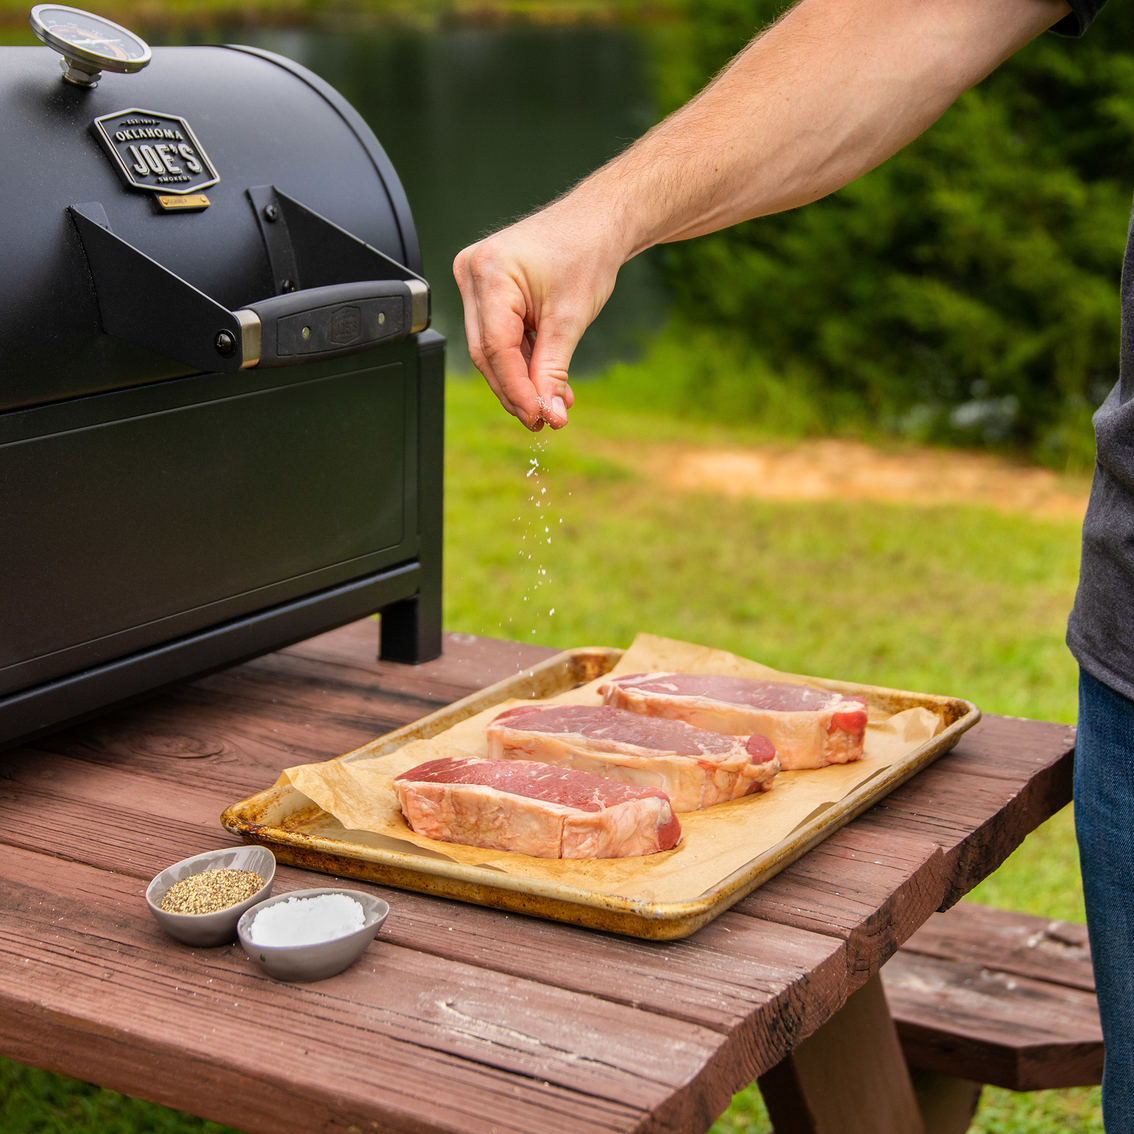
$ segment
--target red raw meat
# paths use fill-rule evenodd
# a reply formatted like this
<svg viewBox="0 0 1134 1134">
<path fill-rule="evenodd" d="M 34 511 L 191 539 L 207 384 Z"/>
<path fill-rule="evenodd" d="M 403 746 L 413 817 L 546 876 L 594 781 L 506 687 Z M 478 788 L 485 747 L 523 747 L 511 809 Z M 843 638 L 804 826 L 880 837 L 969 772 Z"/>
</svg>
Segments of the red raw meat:
<svg viewBox="0 0 1134 1134">
<path fill-rule="evenodd" d="M 543 858 L 614 858 L 646 855 L 675 847 L 682 833 L 668 797 L 661 791 L 618 783 L 586 772 L 529 761 L 495 761 L 466 757 L 437 759 L 415 767 L 395 778 L 395 789 L 405 818 L 415 833 L 438 840 L 491 849 L 513 851 Z"/>
<path fill-rule="evenodd" d="M 554 705 L 523 705 L 502 712 L 486 729 L 490 759 L 529 759 L 581 769 L 604 777 L 664 791 L 677 812 L 687 812 L 735 799 L 755 791 L 769 789 L 780 766 L 773 745 L 762 736 L 738 737 L 698 729 L 674 720 L 654 720 L 606 706 Z"/>
<path fill-rule="evenodd" d="M 598 688 L 606 704 L 652 718 L 667 718 L 714 731 L 741 736 L 760 734 L 771 740 L 784 770 L 819 767 L 861 759 L 867 718 L 865 700 L 793 683 L 759 681 L 730 676 L 669 673 L 628 675 L 610 680 Z"/>
</svg>

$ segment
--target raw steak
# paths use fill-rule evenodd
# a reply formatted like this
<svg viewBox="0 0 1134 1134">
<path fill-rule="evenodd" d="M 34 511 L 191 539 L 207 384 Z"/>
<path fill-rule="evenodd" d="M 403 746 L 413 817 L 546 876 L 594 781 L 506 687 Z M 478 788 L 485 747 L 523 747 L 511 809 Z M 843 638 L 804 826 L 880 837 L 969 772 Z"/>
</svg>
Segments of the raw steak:
<svg viewBox="0 0 1134 1134">
<path fill-rule="evenodd" d="M 780 766 L 773 745 L 762 737 L 733 737 L 696 728 L 677 721 L 645 719 L 636 714 L 604 706 L 538 705 L 514 707 L 500 714 L 486 729 L 490 759 L 530 759 L 585 770 L 611 779 L 664 791 L 678 813 L 696 810 L 769 788 Z"/>
<path fill-rule="evenodd" d="M 644 855 L 674 848 L 681 835 L 680 825 L 666 796 L 660 791 L 617 783 L 586 772 L 529 761 L 493 761 L 466 757 L 437 759 L 415 767 L 395 778 L 395 788 L 405 819 L 416 833 L 443 841 L 550 858 L 614 858 Z"/>
<path fill-rule="evenodd" d="M 771 740 L 784 770 L 815 768 L 862 759 L 867 712 L 864 700 L 792 683 L 758 681 L 736 677 L 669 673 L 655 673 L 614 678 L 598 688 L 606 703 L 644 716 L 677 720 L 704 729 L 740 736 L 759 734 Z"/>
</svg>

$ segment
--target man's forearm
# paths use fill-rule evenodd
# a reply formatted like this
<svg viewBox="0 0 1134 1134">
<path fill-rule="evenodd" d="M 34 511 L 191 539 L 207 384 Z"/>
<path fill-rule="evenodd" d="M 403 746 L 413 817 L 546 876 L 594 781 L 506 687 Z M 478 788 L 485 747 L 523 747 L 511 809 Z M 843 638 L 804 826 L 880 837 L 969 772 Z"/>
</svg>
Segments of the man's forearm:
<svg viewBox="0 0 1134 1134">
<path fill-rule="evenodd" d="M 931 125 L 958 96 L 1070 10 L 1064 0 L 804 0 L 748 46 L 708 88 L 554 206 L 602 213 L 623 261 L 654 244 L 688 238 L 755 217 L 802 205 L 831 193 L 888 158 Z"/>
<path fill-rule="evenodd" d="M 532 429 L 564 426 L 574 397 L 568 378 L 574 346 L 609 296 L 622 263 L 651 245 L 696 236 L 744 220 L 802 205 L 832 192 L 885 160 L 930 125 L 957 97 L 1017 49 L 1070 11 L 1065 0 L 804 0 L 745 49 L 703 93 L 552 205 L 460 252 L 453 267 L 463 298 L 470 355 L 504 406 Z"/>
</svg>

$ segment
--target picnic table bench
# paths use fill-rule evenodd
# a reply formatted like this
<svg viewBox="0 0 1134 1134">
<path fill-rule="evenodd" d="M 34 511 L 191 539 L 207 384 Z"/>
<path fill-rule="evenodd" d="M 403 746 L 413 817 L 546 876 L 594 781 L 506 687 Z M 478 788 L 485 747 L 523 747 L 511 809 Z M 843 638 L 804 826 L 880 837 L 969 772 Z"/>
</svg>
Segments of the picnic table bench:
<svg viewBox="0 0 1134 1134">
<path fill-rule="evenodd" d="M 963 902 L 946 912 L 934 914 L 881 970 L 885 994 L 923 1113 L 933 1112 L 925 1134 L 963 1134 L 975 1112 L 984 1083 L 1020 1091 L 1101 1084 L 1104 1050 L 1086 927 Z"/>
<path fill-rule="evenodd" d="M 1073 730 L 1063 725 L 988 716 L 947 755 L 689 939 L 667 943 L 632 940 L 415 893 L 369 886 L 392 905 L 388 923 L 360 961 L 341 975 L 313 985 L 278 984 L 258 972 L 236 946 L 197 951 L 166 938 L 148 914 L 142 895 L 149 878 L 175 860 L 231 842 L 217 820 L 224 807 L 271 784 L 282 768 L 339 754 L 551 655 L 542 647 L 450 634 L 442 658 L 416 668 L 375 661 L 376 625 L 368 619 L 164 693 L 147 701 L 0 756 L 4 852 L 0 859 L 0 1054 L 261 1134 L 377 1131 L 546 1134 L 610 1131 L 705 1132 L 738 1089 L 759 1077 L 781 1134 L 795 1115 L 812 1131 L 918 1134 L 924 1128 L 879 977 L 883 964 L 940 910 L 948 909 L 1000 864 L 1026 835 L 1070 800 Z M 280 866 L 275 892 L 331 883 L 324 876 Z M 824 1053 L 821 1083 L 806 1054 Z"/>
</svg>

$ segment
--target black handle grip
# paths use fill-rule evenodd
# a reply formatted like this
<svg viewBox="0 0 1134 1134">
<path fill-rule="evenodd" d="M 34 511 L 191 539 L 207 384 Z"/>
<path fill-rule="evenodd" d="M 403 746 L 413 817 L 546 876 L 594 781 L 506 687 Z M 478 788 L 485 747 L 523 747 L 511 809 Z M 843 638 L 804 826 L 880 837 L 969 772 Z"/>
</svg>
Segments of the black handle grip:
<svg viewBox="0 0 1134 1134">
<path fill-rule="evenodd" d="M 236 313 L 244 328 L 243 366 L 256 365 L 251 356 L 256 353 L 260 367 L 281 366 L 334 357 L 402 338 L 415 330 L 415 291 L 425 285 L 397 280 L 378 280 L 333 285 L 288 293 L 247 305 L 246 309 L 258 318 L 260 326 L 260 340 L 257 352 L 249 334 L 249 320 L 240 312 Z"/>
</svg>

